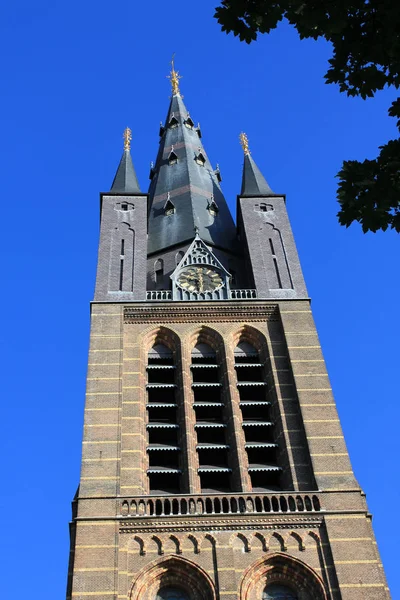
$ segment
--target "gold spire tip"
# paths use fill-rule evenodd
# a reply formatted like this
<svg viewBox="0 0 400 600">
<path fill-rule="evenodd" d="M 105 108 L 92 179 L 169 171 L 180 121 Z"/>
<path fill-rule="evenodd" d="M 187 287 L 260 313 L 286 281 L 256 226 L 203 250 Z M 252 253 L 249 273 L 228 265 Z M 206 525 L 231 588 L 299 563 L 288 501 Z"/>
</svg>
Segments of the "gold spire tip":
<svg viewBox="0 0 400 600">
<path fill-rule="evenodd" d="M 241 132 L 239 136 L 239 138 L 243 151 L 245 155 L 249 155 L 250 153 L 248 139 L 248 138 L 246 134 L 247 133 Z"/>
<path fill-rule="evenodd" d="M 132 132 L 130 128 L 128 126 L 124 131 L 123 135 L 124 143 L 124 148 L 125 152 L 127 150 L 129 151 L 131 146 Z"/>
<path fill-rule="evenodd" d="M 170 73 L 167 77 L 170 81 L 172 89 L 172 95 L 176 95 L 180 94 L 179 84 L 179 80 L 183 77 L 179 75 L 179 72 L 175 70 L 174 59 L 175 54 L 172 55 L 171 65 L 171 69 Z"/>
</svg>

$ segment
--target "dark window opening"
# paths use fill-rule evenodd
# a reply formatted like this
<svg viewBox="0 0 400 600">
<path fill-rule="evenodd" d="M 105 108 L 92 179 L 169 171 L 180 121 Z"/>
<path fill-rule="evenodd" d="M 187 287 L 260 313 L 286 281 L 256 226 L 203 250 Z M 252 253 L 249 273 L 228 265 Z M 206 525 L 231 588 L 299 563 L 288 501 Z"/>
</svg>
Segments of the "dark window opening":
<svg viewBox="0 0 400 600">
<path fill-rule="evenodd" d="M 148 402 L 153 403 L 175 403 L 175 388 L 169 388 L 157 387 L 155 388 L 148 388 L 147 393 L 148 391 Z"/>
<path fill-rule="evenodd" d="M 121 209 L 124 211 L 128 211 L 128 204 L 124 203 L 122 204 L 121 205 Z"/>
<path fill-rule="evenodd" d="M 276 491 L 281 489 L 280 482 L 280 472 L 278 471 L 266 472 L 268 471 L 251 471 L 250 475 L 253 491 L 253 492 L 270 491 Z"/>
<path fill-rule="evenodd" d="M 148 369 L 148 383 L 161 383 L 174 384 L 174 369 Z"/>
<path fill-rule="evenodd" d="M 265 400 L 266 396 L 264 386 L 248 386 L 240 386 L 239 389 L 240 401 L 254 401 L 258 402 L 264 400 Z"/>
<path fill-rule="evenodd" d="M 195 403 L 212 402 L 221 402 L 220 396 L 221 398 L 220 387 L 193 387 L 194 395 L 194 399 Z"/>
<path fill-rule="evenodd" d="M 275 270 L 279 288 L 282 289 L 282 284 L 280 275 L 278 265 L 277 260 L 274 256 L 273 258 L 273 261 Z"/>
<path fill-rule="evenodd" d="M 271 250 L 272 255 L 276 255 L 275 254 L 273 243 L 271 238 L 269 238 L 269 242 Z"/>
<path fill-rule="evenodd" d="M 177 446 L 178 442 L 177 429 L 167 428 L 163 429 L 148 429 L 148 439 L 149 445 L 155 445 L 159 444 L 162 445 L 166 445 Z"/>
<path fill-rule="evenodd" d="M 162 259 L 158 259 L 155 263 L 154 268 L 155 284 L 157 288 L 162 288 L 164 281 L 164 264 Z"/>
<path fill-rule="evenodd" d="M 224 428 L 207 428 L 197 428 L 197 443 L 200 444 L 204 443 L 205 444 L 213 443 L 218 444 L 226 444 L 225 437 L 225 433 Z"/>
<path fill-rule="evenodd" d="M 122 258 L 120 261 L 120 269 L 119 286 L 119 291 L 122 291 L 123 287 L 123 273 L 124 261 Z"/>
<path fill-rule="evenodd" d="M 191 370 L 192 372 L 193 382 L 211 382 L 209 383 L 215 382 L 219 382 L 219 369 L 214 366 L 203 366 L 199 368 L 192 368 Z"/>
<path fill-rule="evenodd" d="M 298 596 L 292 589 L 284 585 L 278 583 L 272 583 L 266 587 L 263 593 L 262 600 L 297 600 Z"/>
<path fill-rule="evenodd" d="M 209 472 L 205 473 L 200 473 L 201 489 L 202 493 L 225 492 L 229 492 L 231 489 L 230 478 L 230 474 L 227 472 Z"/>
<path fill-rule="evenodd" d="M 246 443 L 257 442 L 270 443 L 274 443 L 273 431 L 271 426 L 267 425 L 244 425 L 243 428 L 245 435 L 245 439 Z"/>
<path fill-rule="evenodd" d="M 163 406 L 159 407 L 154 405 L 148 408 L 148 422 L 150 423 L 171 424 L 175 424 L 177 420 L 176 409 L 172 406 L 165 407 Z"/>
<path fill-rule="evenodd" d="M 180 474 L 168 473 L 149 473 L 150 488 L 151 494 L 179 494 L 180 490 Z"/>
<path fill-rule="evenodd" d="M 196 418 L 196 422 L 199 423 L 205 422 L 216 423 L 223 423 L 222 410 L 220 406 L 216 406 L 211 404 L 210 406 L 196 406 L 195 402 Z"/>
<path fill-rule="evenodd" d="M 122 256 L 124 255 L 124 251 L 125 241 L 123 238 L 121 241 L 121 248 L 120 255 Z"/>
<path fill-rule="evenodd" d="M 271 417 L 269 407 L 269 405 L 262 403 L 258 403 L 254 402 L 254 403 L 245 404 L 241 404 L 242 413 L 244 422 L 248 421 L 255 422 L 271 422 Z"/>
<path fill-rule="evenodd" d="M 236 368 L 237 378 L 238 382 L 259 382 L 263 381 L 263 376 L 262 367 L 260 366 L 248 367 L 245 366 Z"/>
<path fill-rule="evenodd" d="M 187 119 L 184 120 L 184 125 L 189 129 L 193 129 L 194 125 L 194 124 L 191 118 L 188 115 Z"/>
<path fill-rule="evenodd" d="M 155 467 L 174 469 L 179 469 L 178 451 L 167 450 L 163 449 L 157 450 L 152 450 L 148 451 L 149 459 L 149 467 L 157 468 Z"/>
<path fill-rule="evenodd" d="M 177 163 L 178 159 L 178 157 L 174 151 L 171 151 L 168 158 L 169 165 L 173 165 Z"/>
<path fill-rule="evenodd" d="M 190 600 L 189 596 L 183 591 L 177 588 L 168 586 L 169 587 L 164 587 L 159 590 L 156 597 L 156 600 Z"/>
<path fill-rule="evenodd" d="M 228 467 L 227 458 L 227 454 L 225 449 L 221 449 L 213 448 L 208 449 L 202 448 L 204 449 L 198 449 L 199 463 L 200 467 L 210 465 L 221 467 Z"/>
</svg>

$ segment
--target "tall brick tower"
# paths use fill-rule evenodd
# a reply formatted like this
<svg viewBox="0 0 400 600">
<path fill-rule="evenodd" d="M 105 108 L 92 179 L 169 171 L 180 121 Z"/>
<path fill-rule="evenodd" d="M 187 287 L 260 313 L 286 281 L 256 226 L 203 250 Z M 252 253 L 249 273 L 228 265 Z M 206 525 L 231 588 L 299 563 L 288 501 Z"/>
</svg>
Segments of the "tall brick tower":
<svg viewBox="0 0 400 600">
<path fill-rule="evenodd" d="M 101 224 L 96 290 L 91 312 L 91 330 L 81 474 L 78 491 L 74 500 L 67 599 L 72 600 L 386 600 L 390 599 L 365 500 L 353 473 L 331 390 L 286 209 L 285 196 L 273 193 L 250 154 L 246 136 L 241 134 L 244 157 L 242 189 L 237 201 L 237 223 L 235 227 L 221 189 L 219 169 L 214 170 L 202 145 L 201 132 L 186 109 L 179 91 L 179 74 L 171 68 L 172 97 L 165 122 L 160 128 L 160 144 L 157 160 L 151 169 L 149 194 L 141 193 L 130 155 L 130 131 L 126 129 L 124 152 L 110 191 L 101 195 Z"/>
</svg>

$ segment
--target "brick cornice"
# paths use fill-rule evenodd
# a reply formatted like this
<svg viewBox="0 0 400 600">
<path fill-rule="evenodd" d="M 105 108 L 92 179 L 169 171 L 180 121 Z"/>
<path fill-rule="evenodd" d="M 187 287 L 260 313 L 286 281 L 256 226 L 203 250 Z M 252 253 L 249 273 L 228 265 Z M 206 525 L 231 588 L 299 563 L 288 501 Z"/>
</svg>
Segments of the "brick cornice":
<svg viewBox="0 0 400 600">
<path fill-rule="evenodd" d="M 251 322 L 256 322 L 277 321 L 279 313 L 277 304 L 270 304 L 246 302 L 242 302 L 216 303 L 217 302 L 187 303 L 178 302 L 173 304 L 155 304 L 128 306 L 124 306 L 124 324 L 170 322 L 181 323 L 220 322 L 236 322 L 240 321 Z"/>
<path fill-rule="evenodd" d="M 218 519 L 218 522 L 210 520 L 206 522 L 202 523 L 198 520 L 187 520 L 179 522 L 173 521 L 154 522 L 147 525 L 135 521 L 121 522 L 119 528 L 119 533 L 157 533 L 173 531 L 178 532 L 194 531 L 203 532 L 224 531 L 242 531 L 276 530 L 289 529 L 318 528 L 322 526 L 323 521 L 322 517 L 296 518 L 285 521 L 281 519 L 275 521 L 262 519 L 257 520 L 253 518 L 251 521 L 225 520 Z"/>
</svg>

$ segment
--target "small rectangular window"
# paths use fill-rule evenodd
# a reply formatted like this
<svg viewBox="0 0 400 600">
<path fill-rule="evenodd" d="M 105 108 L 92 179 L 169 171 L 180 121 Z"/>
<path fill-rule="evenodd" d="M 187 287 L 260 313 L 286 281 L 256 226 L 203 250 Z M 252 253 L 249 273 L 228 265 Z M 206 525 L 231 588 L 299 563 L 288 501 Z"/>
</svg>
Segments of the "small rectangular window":
<svg viewBox="0 0 400 600">
<path fill-rule="evenodd" d="M 121 205 L 121 209 L 124 211 L 127 211 L 128 209 L 128 204 L 125 203 Z"/>
</svg>

